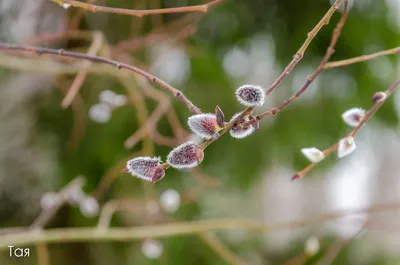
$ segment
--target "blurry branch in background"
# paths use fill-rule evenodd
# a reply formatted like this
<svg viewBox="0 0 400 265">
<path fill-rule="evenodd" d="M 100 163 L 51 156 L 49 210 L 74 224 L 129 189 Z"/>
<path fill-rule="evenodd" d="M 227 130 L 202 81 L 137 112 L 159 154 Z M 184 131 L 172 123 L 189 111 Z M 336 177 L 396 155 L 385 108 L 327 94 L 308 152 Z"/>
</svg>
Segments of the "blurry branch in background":
<svg viewBox="0 0 400 265">
<path fill-rule="evenodd" d="M 128 241 L 149 238 L 157 238 L 193 234 L 218 230 L 224 230 L 243 229 L 257 231 L 271 232 L 304 227 L 307 225 L 320 224 L 324 222 L 331 221 L 352 215 L 393 211 L 400 209 L 400 201 L 393 203 L 377 204 L 365 208 L 338 210 L 323 214 L 309 217 L 305 219 L 296 220 L 269 224 L 265 224 L 255 221 L 243 219 L 218 219 L 187 222 L 179 222 L 148 226 L 119 228 L 111 228 L 104 232 L 100 232 L 95 228 L 72 228 L 52 229 L 36 231 L 27 231 L 8 234 L 3 234 L 0 238 L 0 250 L 8 250 L 8 246 L 11 242 L 20 247 L 35 244 L 39 242 L 48 243 L 83 242 L 89 241 L 93 242 L 108 241 Z"/>
<path fill-rule="evenodd" d="M 91 61 L 86 60 L 81 63 L 80 71 L 79 69 L 79 71 L 75 77 L 66 95 L 62 101 L 61 104 L 62 107 L 65 108 L 69 107 L 75 97 L 78 93 L 85 80 L 88 73 L 88 69 L 91 65 Z M 87 54 L 89 56 L 95 56 L 99 51 L 103 45 L 104 42 L 104 38 L 102 33 L 97 31 L 93 33 L 93 37 L 91 45 L 89 47 Z"/>
<path fill-rule="evenodd" d="M 305 52 L 312 41 L 316 35 L 317 35 L 321 28 L 329 23 L 330 19 L 335 12 L 340 6 L 343 0 L 336 0 L 332 6 L 324 16 L 317 24 L 312 31 L 307 34 L 307 38 L 303 44 L 293 57 L 293 60 L 289 63 L 281 74 L 266 91 L 266 95 L 269 95 L 286 77 L 297 64 L 303 57 Z"/>
<path fill-rule="evenodd" d="M 349 238 L 345 239 L 340 238 L 333 242 L 331 246 L 327 249 L 321 261 L 316 264 L 319 265 L 328 265 L 332 264 L 338 255 L 354 240 L 361 234 L 369 222 L 367 220 L 361 227 L 354 235 Z"/>
<path fill-rule="evenodd" d="M 145 35 L 141 36 L 136 36 L 131 39 L 121 41 L 112 48 L 114 53 L 129 52 L 133 52 L 144 47 L 148 47 L 161 41 L 166 41 L 171 42 L 184 39 L 196 33 L 198 27 L 194 24 L 199 20 L 198 14 L 188 14 L 179 19 L 169 22 L 158 27 L 154 29 L 150 32 Z"/>
<path fill-rule="evenodd" d="M 78 189 L 80 190 L 85 183 L 84 177 L 77 177 L 68 184 L 60 191 L 56 194 L 54 200 L 51 205 L 48 209 L 43 209 L 40 214 L 30 227 L 31 230 L 39 230 L 43 228 L 51 219 L 57 212 L 68 200 L 69 196 L 73 193 Z"/>
<path fill-rule="evenodd" d="M 114 200 L 108 201 L 102 208 L 98 222 L 97 227 L 97 228 L 99 232 L 105 232 L 109 229 L 111 220 L 115 212 L 120 211 L 134 211 L 138 209 L 134 209 L 139 205 L 144 205 L 139 203 L 136 199 L 116 199 Z"/>
<path fill-rule="evenodd" d="M 330 62 L 324 65 L 324 69 L 328 69 L 331 68 L 348 66 L 349 65 L 362 62 L 371 60 L 382 56 L 386 56 L 400 53 L 400 47 L 396 47 L 396 48 L 391 49 L 378 52 L 366 55 L 363 55 L 356 57 L 343 60 Z"/>
<path fill-rule="evenodd" d="M 324 155 L 324 157 L 328 157 L 330 155 L 339 148 L 339 145 L 342 140 L 350 139 L 349 140 L 354 143 L 354 139 L 357 133 L 369 120 L 376 112 L 386 101 L 389 96 L 393 94 L 396 89 L 400 84 L 400 80 L 397 80 L 390 88 L 383 92 L 379 92 L 373 96 L 373 101 L 376 102 L 372 108 L 367 112 L 365 116 L 358 125 L 339 141 L 330 147 L 322 151 Z M 320 162 L 315 162 L 310 164 L 305 168 L 301 171 L 297 172 L 292 179 L 303 178 L 310 170 L 316 166 Z M 375 98 L 376 95 L 382 95 L 382 98 Z"/>
<path fill-rule="evenodd" d="M 166 14 L 176 13 L 199 12 L 207 12 L 210 7 L 219 3 L 224 0 L 215 0 L 203 5 L 189 6 L 169 8 L 158 9 L 142 10 L 135 10 L 119 8 L 115 8 L 95 5 L 78 1 L 70 0 L 48 0 L 58 4 L 66 9 L 73 7 L 83 9 L 95 13 L 111 13 L 115 14 L 135 16 L 140 18 L 147 15 Z"/>
<path fill-rule="evenodd" d="M 208 246 L 212 248 L 226 263 L 233 265 L 245 265 L 249 264 L 236 255 L 226 246 L 213 234 L 209 232 L 199 233 L 200 238 L 202 238 Z"/>
<path fill-rule="evenodd" d="M 126 160 L 132 157 L 138 156 L 142 154 L 140 152 L 136 152 L 128 156 L 123 158 L 119 161 L 112 167 L 107 170 L 101 178 L 97 187 L 95 190 L 92 194 L 93 197 L 99 200 L 108 190 L 121 173 L 121 168 L 126 165 Z"/>
<path fill-rule="evenodd" d="M 7 50 L 13 50 L 31 52 L 35 53 L 39 55 L 44 54 L 50 54 L 60 56 L 64 56 L 79 59 L 88 60 L 94 62 L 105 63 L 114 66 L 119 69 L 126 69 L 133 72 L 143 76 L 153 83 L 168 91 L 174 95 L 178 99 L 184 103 L 190 111 L 196 114 L 201 113 L 200 109 L 193 104 L 183 93 L 183 92 L 175 88 L 169 84 L 157 77 L 137 67 L 110 59 L 103 57 L 95 56 L 91 56 L 83 53 L 66 51 L 62 49 L 56 49 L 36 47 L 25 46 L 5 43 L 0 43 L 0 49 Z"/>
</svg>

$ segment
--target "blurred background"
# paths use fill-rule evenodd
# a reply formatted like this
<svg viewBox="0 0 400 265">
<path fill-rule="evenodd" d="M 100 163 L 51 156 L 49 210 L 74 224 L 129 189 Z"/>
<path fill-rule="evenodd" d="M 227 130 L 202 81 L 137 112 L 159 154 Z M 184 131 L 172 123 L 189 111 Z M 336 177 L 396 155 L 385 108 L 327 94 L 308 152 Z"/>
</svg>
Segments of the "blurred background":
<svg viewBox="0 0 400 265">
<path fill-rule="evenodd" d="M 58 203 L 60 191 L 68 189 L 68 184 L 79 176 L 84 179 L 83 192 L 75 185 L 66 204 L 45 224 L 45 228 L 68 227 L 93 227 L 97 225 L 101 209 L 116 210 L 109 226 L 124 227 L 221 218 L 245 218 L 267 224 L 296 222 L 288 227 L 264 233 L 244 230 L 219 231 L 205 235 L 190 235 L 138 240 L 122 243 L 106 242 L 64 243 L 38 247 L 31 246 L 31 257 L 22 259 L 10 258 L 7 248 L 0 254 L 0 264 L 88 264 L 237 264 L 239 259 L 248 264 L 327 264 L 328 256 L 337 251 L 333 264 L 400 264 L 400 163 L 400 138 L 398 122 L 400 114 L 400 93 L 394 94 L 357 136 L 357 151 L 340 161 L 333 155 L 321 163 L 303 179 L 291 183 L 292 175 L 309 164 L 299 150 L 304 147 L 327 148 L 351 130 L 341 119 L 342 112 L 353 107 L 369 109 L 372 105 L 371 96 L 377 91 L 385 90 L 400 77 L 400 56 L 394 55 L 322 72 L 304 95 L 277 116 L 268 117 L 261 122 L 261 129 L 246 139 L 238 140 L 226 135 L 206 149 L 204 162 L 194 171 L 167 170 L 165 178 L 153 185 L 120 172 L 128 159 L 138 156 L 160 156 L 164 161 L 171 148 L 188 139 L 199 142 L 189 131 L 185 120 L 191 115 L 182 103 L 140 77 L 102 65 L 87 65 L 79 93 L 68 108 L 62 108 L 60 104 L 82 66 L 81 62 L 66 58 L 2 52 L 0 58 L 0 224 L 3 235 L 11 227 L 18 230 L 33 224 L 38 216 Z M 48 0 L 0 0 L 0 41 L 94 53 L 141 67 L 176 87 L 205 112 L 212 112 L 218 104 L 228 119 L 242 109 L 234 95 L 235 88 L 248 83 L 269 87 L 290 61 L 311 30 L 335 1 L 325 0 L 254 0 L 250 1 L 226 0 L 202 13 L 171 14 L 137 17 L 87 12 L 74 8 L 64 9 Z M 400 2 L 396 0 L 350 0 L 350 14 L 331 60 L 340 60 L 396 47 L 400 44 Z M 279 87 L 267 99 L 260 112 L 277 105 L 299 89 L 319 64 L 329 44 L 332 32 L 342 12 L 337 12 L 311 43 L 303 59 Z M 199 0 L 97 0 L 94 4 L 133 9 L 149 9 L 204 4 Z M 141 129 L 160 105 L 162 116 L 149 133 Z M 216 250 L 216 244 L 231 251 L 228 258 Z M 366 209 L 372 205 L 382 205 L 370 213 Z M 329 215 L 343 211 L 339 218 Z"/>
</svg>

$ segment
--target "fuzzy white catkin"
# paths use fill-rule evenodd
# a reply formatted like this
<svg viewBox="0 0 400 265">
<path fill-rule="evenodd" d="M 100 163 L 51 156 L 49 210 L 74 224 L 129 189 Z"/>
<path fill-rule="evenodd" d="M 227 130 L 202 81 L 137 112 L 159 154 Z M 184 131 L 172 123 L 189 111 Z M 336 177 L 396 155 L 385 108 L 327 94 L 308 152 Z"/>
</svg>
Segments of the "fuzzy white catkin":
<svg viewBox="0 0 400 265">
<path fill-rule="evenodd" d="M 302 148 L 301 151 L 304 156 L 310 161 L 313 163 L 317 163 L 323 160 L 324 159 L 324 155 L 323 152 L 318 149 L 314 147 L 310 147 L 308 148 Z"/>
<path fill-rule="evenodd" d="M 57 194 L 53 192 L 47 192 L 45 193 L 44 193 L 40 200 L 40 203 L 41 209 L 46 210 L 48 210 L 54 207 L 58 202 Z"/>
<path fill-rule="evenodd" d="M 150 239 L 148 239 L 144 241 L 142 245 L 142 251 L 145 257 L 146 257 L 153 260 L 160 258 L 163 252 L 163 246 L 161 242 L 159 241 L 154 240 Z"/>
<path fill-rule="evenodd" d="M 346 111 L 342 114 L 342 118 L 346 124 L 352 127 L 357 127 L 364 118 L 365 116 L 365 110 L 364 110 L 360 108 L 352 108 Z"/>
<path fill-rule="evenodd" d="M 171 213 L 175 212 L 179 209 L 181 200 L 180 194 L 175 190 L 173 189 L 168 189 L 161 194 L 160 199 L 160 204 L 164 210 L 165 211 L 169 213 Z"/>
<path fill-rule="evenodd" d="M 100 207 L 96 199 L 92 197 L 89 196 L 85 198 L 80 202 L 80 210 L 83 215 L 87 217 L 93 217 L 98 215 Z"/>
<path fill-rule="evenodd" d="M 198 146 L 192 142 L 188 141 L 178 146 L 169 153 L 167 157 L 167 162 L 171 167 L 179 169 L 188 168 L 192 168 L 197 166 L 203 161 L 204 155 L 203 150 Z"/>
<path fill-rule="evenodd" d="M 193 133 L 194 133 L 205 139 L 210 139 L 218 137 L 217 127 L 217 119 L 215 114 L 209 113 L 203 113 L 201 114 L 197 114 L 192 116 L 188 118 L 188 123 L 189 127 Z"/>
<path fill-rule="evenodd" d="M 254 131 L 255 130 L 253 126 L 249 126 L 246 129 L 237 127 L 232 127 L 229 132 L 232 137 L 238 139 L 242 139 L 252 134 Z M 240 113 L 234 114 L 230 121 L 234 120 Z M 242 120 L 247 122 L 248 121 L 249 121 L 248 117 L 244 117 Z"/>
<path fill-rule="evenodd" d="M 90 119 L 96 122 L 101 123 L 106 123 L 110 120 L 111 116 L 111 111 L 110 107 L 106 104 L 102 103 L 100 103 L 92 106 L 89 110 L 89 115 Z"/>
<path fill-rule="evenodd" d="M 349 136 L 344 138 L 339 141 L 338 150 L 338 157 L 341 158 L 346 156 L 350 154 L 356 149 L 356 145 L 353 137 L 351 136 Z"/>
<path fill-rule="evenodd" d="M 245 106 L 252 107 L 261 106 L 264 104 L 265 100 L 265 93 L 262 87 L 254 85 L 243 85 L 237 89 L 235 93 L 237 99 L 239 103 Z"/>
</svg>

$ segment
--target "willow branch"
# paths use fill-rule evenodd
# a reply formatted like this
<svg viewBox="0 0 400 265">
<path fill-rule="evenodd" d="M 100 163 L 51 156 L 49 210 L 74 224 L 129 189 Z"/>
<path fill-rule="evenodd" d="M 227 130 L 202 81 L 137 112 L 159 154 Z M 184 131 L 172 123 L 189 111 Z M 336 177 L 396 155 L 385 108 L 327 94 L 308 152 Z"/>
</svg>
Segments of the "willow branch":
<svg viewBox="0 0 400 265">
<path fill-rule="evenodd" d="M 110 7 L 95 5 L 78 1 L 72 0 L 48 0 L 58 4 L 62 6 L 71 6 L 77 8 L 83 9 L 95 13 L 111 13 L 115 14 L 135 16 L 140 18 L 147 15 L 166 14 L 176 13 L 199 12 L 206 13 L 210 7 L 219 3 L 224 0 L 215 0 L 210 2 L 206 4 L 200 5 L 179 7 L 158 9 L 142 10 L 136 10 Z"/>
<path fill-rule="evenodd" d="M 305 83 L 302 88 L 301 88 L 289 98 L 287 99 L 276 107 L 272 108 L 266 112 L 256 115 L 253 120 L 241 124 L 243 127 L 252 125 L 253 124 L 268 116 L 277 114 L 291 103 L 300 97 L 309 87 L 318 75 L 324 70 L 324 66 L 329 60 L 335 51 L 334 48 L 341 33 L 343 27 L 347 19 L 348 15 L 348 0 L 344 0 L 345 2 L 344 10 L 342 16 L 334 30 L 332 36 L 330 44 L 327 49 L 326 53 L 319 65 L 317 69 L 312 75 L 308 77 Z"/>
<path fill-rule="evenodd" d="M 326 64 L 325 63 L 324 69 L 347 66 L 349 65 L 367 61 L 378 58 L 378 57 L 396 54 L 400 53 L 400 47 L 396 47 L 396 48 L 391 49 L 378 52 L 366 55 L 363 55 L 356 57 L 343 60 L 330 62 Z"/>
<path fill-rule="evenodd" d="M 317 24 L 312 31 L 307 34 L 307 38 L 303 44 L 293 57 L 293 59 L 284 70 L 272 85 L 266 90 L 266 94 L 269 95 L 286 77 L 297 64 L 303 57 L 305 52 L 310 44 L 314 38 L 318 33 L 323 26 L 328 24 L 330 19 L 335 12 L 340 6 L 343 0 L 336 0 L 335 2 L 323 17 Z"/>
<path fill-rule="evenodd" d="M 190 111 L 196 114 L 201 113 L 200 109 L 193 104 L 182 92 L 159 78 L 135 66 L 123 63 L 110 59 L 104 57 L 87 55 L 87 54 L 76 52 L 66 51 L 62 49 L 56 49 L 35 47 L 4 43 L 0 43 L 0 49 L 5 50 L 13 50 L 31 52 L 35 53 L 39 55 L 44 54 L 48 54 L 73 58 L 91 61 L 93 62 L 102 63 L 114 66 L 119 69 L 125 69 L 141 75 L 156 85 L 173 94 L 176 98 L 184 103 Z"/>
<path fill-rule="evenodd" d="M 360 129 L 368 122 L 379 109 L 387 100 L 394 92 L 396 89 L 400 84 L 400 80 L 397 80 L 391 87 L 384 92 L 387 96 L 385 99 L 374 104 L 374 106 L 369 110 L 367 112 L 365 116 L 358 126 L 356 127 L 352 130 L 345 136 L 341 139 L 351 136 L 355 138 Z M 316 166 L 319 162 L 317 163 L 312 163 L 302 170 L 296 173 L 292 178 L 293 179 L 301 178 L 305 176 L 310 170 Z M 324 157 L 329 157 L 332 153 L 338 149 L 339 144 L 340 140 L 330 147 L 322 151 L 324 155 Z"/>
</svg>

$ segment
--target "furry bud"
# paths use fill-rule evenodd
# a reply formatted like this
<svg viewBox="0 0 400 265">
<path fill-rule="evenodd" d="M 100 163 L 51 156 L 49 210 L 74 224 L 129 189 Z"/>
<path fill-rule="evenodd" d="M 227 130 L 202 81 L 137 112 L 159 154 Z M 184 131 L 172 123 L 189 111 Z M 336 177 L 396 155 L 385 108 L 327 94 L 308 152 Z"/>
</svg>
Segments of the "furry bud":
<svg viewBox="0 0 400 265">
<path fill-rule="evenodd" d="M 218 138 L 218 131 L 217 118 L 215 114 L 197 114 L 197 115 L 190 116 L 188 120 L 188 124 L 193 133 L 194 133 L 200 136 L 205 139 Z"/>
<path fill-rule="evenodd" d="M 354 137 L 350 136 L 349 136 L 345 138 L 344 138 L 339 141 L 338 150 L 338 157 L 341 158 L 346 156 L 350 154 L 356 149 L 356 145 L 354 141 Z"/>
<path fill-rule="evenodd" d="M 314 147 L 309 147 L 311 148 L 302 148 L 301 151 L 304 156 L 310 161 L 313 163 L 317 163 L 323 160 L 324 158 L 324 153 L 318 149 Z"/>
<path fill-rule="evenodd" d="M 251 85 L 243 85 L 237 89 L 235 95 L 236 93 L 237 100 L 243 105 L 250 107 L 262 106 L 264 104 L 265 98 L 265 93 L 263 89 L 259 86 Z"/>
<path fill-rule="evenodd" d="M 217 124 L 220 128 L 223 128 L 224 126 L 225 119 L 223 111 L 221 110 L 219 106 L 216 106 L 215 111 L 216 116 Z"/>
<path fill-rule="evenodd" d="M 233 126 L 229 131 L 231 136 L 238 139 L 242 139 L 250 135 L 255 129 L 253 126 L 249 126 L 245 128 L 241 128 L 240 126 Z M 249 121 L 249 117 L 247 116 L 245 116 L 237 121 L 237 124 L 243 123 Z M 231 119 L 231 121 L 235 119 L 240 113 L 236 113 Z"/>
<path fill-rule="evenodd" d="M 160 158 L 154 157 L 153 158 L 147 157 L 138 157 L 127 161 L 126 168 L 122 171 L 126 172 L 127 170 L 131 175 L 154 183 L 155 182 L 162 179 L 165 175 L 165 169 L 161 166 L 160 162 Z"/>
<path fill-rule="evenodd" d="M 345 122 L 347 124 L 352 127 L 357 127 L 364 118 L 365 116 L 365 110 L 364 110 L 360 108 L 352 108 L 346 111 L 342 114 L 342 118 Z"/>
<path fill-rule="evenodd" d="M 387 93 L 383 92 L 377 92 L 373 95 L 372 100 L 373 102 L 378 103 L 382 102 L 382 101 L 386 100 L 387 96 Z"/>
<path fill-rule="evenodd" d="M 189 142 L 184 143 L 172 150 L 169 154 L 167 158 L 167 162 L 171 167 L 179 169 L 184 168 L 192 168 L 197 166 L 203 161 L 204 157 L 204 153 L 202 149 L 191 141 L 187 141 Z"/>
</svg>

